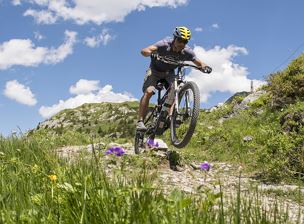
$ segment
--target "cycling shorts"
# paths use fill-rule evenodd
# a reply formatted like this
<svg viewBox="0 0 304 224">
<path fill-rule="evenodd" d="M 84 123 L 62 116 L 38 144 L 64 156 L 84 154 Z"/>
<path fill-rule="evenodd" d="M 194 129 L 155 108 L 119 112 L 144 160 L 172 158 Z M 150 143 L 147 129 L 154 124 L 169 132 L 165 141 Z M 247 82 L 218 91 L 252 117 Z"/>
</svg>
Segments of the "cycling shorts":
<svg viewBox="0 0 304 224">
<path fill-rule="evenodd" d="M 153 70 L 150 68 L 149 68 L 146 73 L 142 89 L 143 93 L 145 93 L 148 88 L 155 93 L 157 84 L 160 80 L 166 80 L 166 82 L 170 85 L 174 80 L 174 71 L 164 72 L 160 72 Z"/>
</svg>

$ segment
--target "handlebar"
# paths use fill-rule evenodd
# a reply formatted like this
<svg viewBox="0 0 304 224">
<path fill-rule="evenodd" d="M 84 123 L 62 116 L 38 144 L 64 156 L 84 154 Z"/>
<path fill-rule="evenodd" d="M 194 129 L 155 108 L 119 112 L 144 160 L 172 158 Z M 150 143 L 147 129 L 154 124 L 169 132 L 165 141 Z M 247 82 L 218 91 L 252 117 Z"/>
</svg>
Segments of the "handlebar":
<svg viewBox="0 0 304 224">
<path fill-rule="evenodd" d="M 151 56 L 151 57 L 159 61 L 161 61 L 165 63 L 175 65 L 179 68 L 186 67 L 191 67 L 196 69 L 204 73 L 209 73 L 211 72 L 210 69 L 213 70 L 210 67 L 206 68 L 207 67 L 202 68 L 192 64 L 186 63 L 183 61 L 175 60 L 175 59 L 164 56 L 156 55 Z"/>
</svg>

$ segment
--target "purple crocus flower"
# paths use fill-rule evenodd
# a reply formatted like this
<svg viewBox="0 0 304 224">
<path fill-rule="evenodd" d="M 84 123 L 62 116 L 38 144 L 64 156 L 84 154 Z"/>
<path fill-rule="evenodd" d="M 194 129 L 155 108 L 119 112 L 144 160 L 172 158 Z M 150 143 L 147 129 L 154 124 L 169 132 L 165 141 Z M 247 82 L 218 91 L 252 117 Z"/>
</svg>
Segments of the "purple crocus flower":
<svg viewBox="0 0 304 224">
<path fill-rule="evenodd" d="M 155 148 L 159 147 L 159 143 L 158 142 L 154 142 L 154 139 L 152 139 L 148 138 L 147 141 L 147 145 L 150 147 L 157 147 Z"/>
<path fill-rule="evenodd" d="M 200 169 L 202 170 L 209 171 L 211 167 L 211 165 L 206 161 L 200 165 Z"/>
<path fill-rule="evenodd" d="M 112 147 L 108 149 L 105 153 L 105 155 L 113 154 L 117 156 L 123 156 L 121 155 L 125 154 L 125 152 L 123 148 L 119 147 Z"/>
</svg>

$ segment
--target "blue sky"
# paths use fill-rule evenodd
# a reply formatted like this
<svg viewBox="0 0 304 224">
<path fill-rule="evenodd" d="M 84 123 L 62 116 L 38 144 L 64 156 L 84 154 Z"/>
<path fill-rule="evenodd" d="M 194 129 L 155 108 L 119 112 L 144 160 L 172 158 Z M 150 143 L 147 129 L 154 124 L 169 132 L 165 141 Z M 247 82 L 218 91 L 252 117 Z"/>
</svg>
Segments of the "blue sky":
<svg viewBox="0 0 304 224">
<path fill-rule="evenodd" d="M 250 80 L 254 80 L 255 87 L 261 84 L 269 73 L 283 68 L 294 58 L 303 52 L 304 31 L 303 26 L 304 17 L 303 12 L 304 2 L 300 0 L 260 0 L 252 1 L 236 0 L 232 1 L 218 0 L 209 1 L 201 0 L 70 0 L 0 0 L 0 133 L 6 136 L 19 128 L 23 131 L 36 127 L 39 123 L 63 109 L 76 107 L 86 102 L 117 102 L 140 99 L 143 78 L 150 60 L 140 55 L 141 49 L 171 35 L 175 26 L 186 26 L 191 29 L 193 37 L 189 43 L 199 58 L 215 69 L 211 76 L 189 70 L 189 79 L 198 83 L 201 93 L 201 106 L 205 109 L 224 101 L 237 91 L 249 90 Z"/>
</svg>

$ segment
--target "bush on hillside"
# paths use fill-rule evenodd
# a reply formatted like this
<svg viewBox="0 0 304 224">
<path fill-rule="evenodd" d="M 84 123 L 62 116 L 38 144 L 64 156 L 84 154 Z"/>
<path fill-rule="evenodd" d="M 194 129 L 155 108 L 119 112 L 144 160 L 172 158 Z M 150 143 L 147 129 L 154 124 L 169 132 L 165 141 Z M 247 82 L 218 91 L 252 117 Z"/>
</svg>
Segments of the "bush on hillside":
<svg viewBox="0 0 304 224">
<path fill-rule="evenodd" d="M 290 133 L 291 132 L 296 132 L 298 135 L 302 127 L 304 127 L 304 111 L 296 111 L 294 112 L 288 112 L 283 115 L 280 119 L 280 123 L 284 132 Z"/>
<path fill-rule="evenodd" d="M 303 54 L 293 61 L 289 65 L 285 70 L 272 74 L 268 77 L 268 81 L 270 85 L 268 87 L 270 92 L 272 96 L 272 108 L 282 108 L 287 105 L 295 103 L 298 100 L 304 100 L 304 54 Z"/>
</svg>

